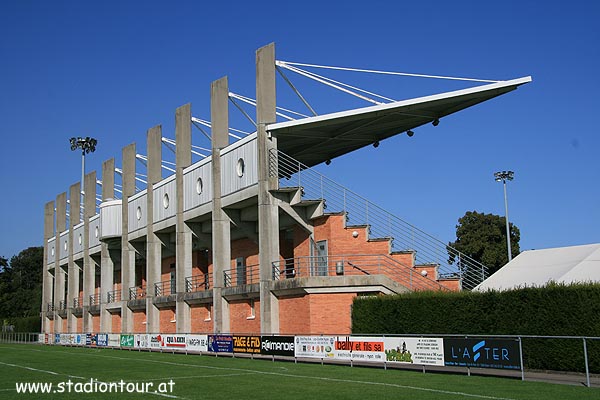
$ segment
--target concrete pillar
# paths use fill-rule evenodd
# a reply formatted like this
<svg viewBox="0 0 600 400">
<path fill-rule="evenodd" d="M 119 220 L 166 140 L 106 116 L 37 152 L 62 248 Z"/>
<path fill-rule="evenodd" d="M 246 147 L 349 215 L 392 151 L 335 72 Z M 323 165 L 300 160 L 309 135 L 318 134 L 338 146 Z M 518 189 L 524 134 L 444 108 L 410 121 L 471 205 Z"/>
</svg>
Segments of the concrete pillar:
<svg viewBox="0 0 600 400">
<path fill-rule="evenodd" d="M 74 241 L 78 239 L 74 235 L 74 227 L 79 224 L 81 188 L 81 184 L 78 182 L 70 186 L 69 195 L 70 207 L 69 230 L 68 267 L 67 294 L 66 298 L 67 304 L 67 333 L 76 333 L 77 329 L 77 317 L 73 314 L 74 300 L 78 295 L 79 291 L 79 276 L 80 270 L 79 266 L 75 263 L 73 255 Z"/>
<path fill-rule="evenodd" d="M 153 285 L 161 280 L 162 243 L 156 235 L 153 228 L 154 223 L 153 214 L 153 186 L 157 183 L 162 180 L 162 172 L 161 168 L 162 152 L 161 154 L 162 144 L 161 140 L 162 134 L 162 129 L 160 125 L 147 130 L 147 153 L 148 157 L 147 166 L 147 220 L 146 277 L 147 286 L 146 311 L 146 329 L 148 333 L 156 333 L 160 331 L 159 309 L 153 305 L 154 294 Z"/>
<path fill-rule="evenodd" d="M 96 213 L 96 170 L 85 175 L 84 180 L 84 184 L 85 192 L 84 196 L 83 241 L 83 303 L 84 307 L 82 315 L 83 321 L 82 327 L 84 332 L 92 332 L 93 328 L 93 316 L 88 311 L 90 295 L 94 293 L 95 288 L 96 270 L 96 263 L 90 255 L 89 250 L 90 225 L 89 221 Z"/>
<path fill-rule="evenodd" d="M 272 262 L 279 260 L 279 226 L 278 207 L 269 190 L 277 188 L 277 178 L 269 178 L 269 151 L 277 149 L 276 138 L 270 136 L 266 130 L 268 124 L 276 122 L 275 60 L 275 47 L 273 43 L 256 50 L 256 84 L 257 118 L 258 176 L 258 211 L 260 282 L 260 306 L 261 334 L 275 334 L 279 332 L 279 315 L 277 298 L 271 293 L 272 277 Z"/>
<path fill-rule="evenodd" d="M 54 235 L 54 201 L 50 201 L 45 204 L 44 211 L 44 229 L 43 252 L 43 266 L 42 289 L 42 319 L 41 330 L 45 333 L 50 333 L 50 321 L 48 318 L 48 304 L 52 303 L 53 293 L 53 277 L 48 268 L 48 258 L 51 251 L 48 244 L 48 240 Z"/>
<path fill-rule="evenodd" d="M 122 185 L 123 189 L 122 198 L 122 226 L 121 249 L 121 281 L 122 285 L 121 298 L 122 302 L 121 311 L 121 328 L 122 332 L 133 332 L 133 313 L 127 306 L 127 301 L 129 298 L 129 288 L 135 285 L 135 248 L 129 243 L 128 236 L 128 199 L 135 194 L 135 173 L 136 151 L 135 142 L 123 148 L 122 153 Z"/>
<path fill-rule="evenodd" d="M 212 126 L 211 130 L 212 158 L 212 217 L 213 295 L 213 327 L 215 333 L 226 333 L 230 331 L 230 320 L 228 303 L 222 296 L 222 290 L 224 286 L 224 278 L 223 271 L 230 268 L 231 262 L 231 254 L 230 219 L 222 208 L 221 189 L 221 173 L 220 150 L 229 144 L 228 125 L 228 83 L 227 76 L 211 83 L 211 120 Z"/>
<path fill-rule="evenodd" d="M 100 295 L 101 304 L 100 319 L 100 332 L 112 332 L 112 319 L 110 313 L 106 308 L 107 292 L 113 290 L 114 274 L 114 263 L 110 255 L 109 247 L 106 242 L 101 242 L 101 261 L 100 266 L 101 270 Z M 103 163 L 102 174 L 102 200 L 106 201 L 110 199 L 114 199 L 114 185 L 115 163 L 112 158 Z"/>
<path fill-rule="evenodd" d="M 60 302 L 64 300 L 65 280 L 65 273 L 60 264 L 60 259 L 67 255 L 66 251 L 63 244 L 60 240 L 60 234 L 66 230 L 66 198 L 67 200 L 66 191 L 57 196 L 56 201 L 56 219 L 55 258 L 54 300 L 54 306 L 57 311 L 60 306 Z M 55 311 L 54 322 L 54 331 L 57 333 L 63 333 L 62 324 L 63 320 L 56 311 Z"/>
<path fill-rule="evenodd" d="M 176 293 L 185 293 L 185 278 L 191 276 L 192 272 L 192 232 L 189 226 L 185 223 L 183 215 L 184 207 L 184 192 L 183 169 L 191 165 L 191 105 L 187 104 L 176 109 L 175 123 L 176 139 Z M 189 305 L 184 300 L 178 300 L 176 304 L 176 328 L 178 333 L 189 332 L 191 329 L 191 313 Z"/>
</svg>

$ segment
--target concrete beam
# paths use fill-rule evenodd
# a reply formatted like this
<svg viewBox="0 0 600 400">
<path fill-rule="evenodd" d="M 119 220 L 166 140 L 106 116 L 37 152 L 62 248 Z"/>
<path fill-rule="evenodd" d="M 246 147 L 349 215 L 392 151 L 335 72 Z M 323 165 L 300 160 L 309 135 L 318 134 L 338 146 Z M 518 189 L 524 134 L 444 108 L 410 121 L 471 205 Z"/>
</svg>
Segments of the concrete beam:
<svg viewBox="0 0 600 400">
<path fill-rule="evenodd" d="M 128 204 L 129 198 L 135 194 L 136 145 L 133 143 L 123 148 L 122 153 L 122 188 L 123 192 L 122 201 L 122 225 L 121 248 L 121 297 L 123 301 L 121 308 L 121 332 L 133 332 L 133 313 L 127 306 L 126 300 L 129 298 L 129 288 L 135 285 L 135 250 L 128 240 Z"/>
</svg>

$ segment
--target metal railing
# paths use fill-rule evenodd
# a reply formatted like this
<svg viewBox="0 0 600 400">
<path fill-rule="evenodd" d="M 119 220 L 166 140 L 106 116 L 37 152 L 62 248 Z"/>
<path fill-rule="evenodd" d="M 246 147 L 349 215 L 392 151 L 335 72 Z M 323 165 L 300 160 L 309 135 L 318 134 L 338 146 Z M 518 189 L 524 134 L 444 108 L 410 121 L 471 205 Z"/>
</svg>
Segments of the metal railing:
<svg viewBox="0 0 600 400">
<path fill-rule="evenodd" d="M 145 298 L 147 294 L 145 285 L 141 285 L 137 286 L 131 287 L 129 289 L 129 300 L 133 300 Z"/>
<path fill-rule="evenodd" d="M 337 183 L 282 152 L 275 150 L 270 150 L 269 172 L 271 176 L 278 177 L 280 187 L 298 187 L 304 199 L 317 200 L 324 200 L 327 212 L 343 212 L 346 217 L 346 225 L 367 226 L 370 238 L 390 238 L 392 251 L 402 251 L 411 250 L 416 252 L 416 264 L 438 264 L 441 276 L 460 278 L 464 289 L 471 289 L 488 277 L 487 267 L 460 252 L 414 226 Z"/>
<path fill-rule="evenodd" d="M 90 306 L 96 306 L 101 304 L 101 294 L 95 294 L 89 296 L 89 302 Z"/>
<path fill-rule="evenodd" d="M 154 286 L 154 296 L 159 297 L 164 296 L 168 296 L 174 294 L 176 294 L 176 285 L 174 280 L 166 280 L 168 281 L 163 281 L 155 283 Z"/>
<path fill-rule="evenodd" d="M 55 308 L 53 303 L 47 303 L 47 312 L 52 312 L 56 309 Z"/>
<path fill-rule="evenodd" d="M 81 308 L 83 305 L 83 299 L 82 297 L 78 297 L 73 299 L 73 308 Z"/>
<path fill-rule="evenodd" d="M 121 301 L 122 293 L 121 295 L 121 290 L 115 290 L 111 291 L 108 291 L 107 294 L 107 303 L 112 303 L 116 302 Z"/>
<path fill-rule="evenodd" d="M 223 271 L 224 277 L 224 287 L 235 287 L 244 285 L 251 284 L 259 283 L 260 279 L 259 270 L 259 265 L 251 265 L 247 266 L 242 266 Z"/>
<path fill-rule="evenodd" d="M 196 292 L 209 290 L 211 287 L 211 276 L 208 272 L 203 274 L 188 277 L 185 279 L 186 283 L 186 292 L 190 293 L 191 292 Z"/>
<path fill-rule="evenodd" d="M 313 256 L 300 257 L 278 261 L 272 263 L 274 280 L 309 277 L 348 276 L 352 275 L 357 276 L 384 275 L 401 285 L 412 290 L 450 290 L 436 281 L 424 276 L 416 270 L 386 255 L 360 255 Z"/>
<path fill-rule="evenodd" d="M 67 301 L 65 300 L 60 300 L 59 303 L 59 311 L 62 311 L 67 309 Z"/>
</svg>

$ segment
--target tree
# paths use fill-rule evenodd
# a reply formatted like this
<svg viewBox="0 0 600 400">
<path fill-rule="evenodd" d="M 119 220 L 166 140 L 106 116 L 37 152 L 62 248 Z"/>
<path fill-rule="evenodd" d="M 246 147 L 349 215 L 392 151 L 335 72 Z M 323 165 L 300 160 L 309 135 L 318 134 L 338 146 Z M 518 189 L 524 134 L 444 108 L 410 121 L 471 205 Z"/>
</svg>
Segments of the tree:
<svg viewBox="0 0 600 400">
<path fill-rule="evenodd" d="M 505 218 L 497 215 L 491 214 L 479 213 L 475 211 L 467 211 L 464 216 L 459 219 L 456 228 L 456 241 L 449 243 L 449 246 L 477 261 L 485 265 L 488 269 L 487 277 L 494 273 L 508 262 L 506 239 L 506 225 Z M 510 223 L 509 225 L 511 244 L 511 254 L 514 257 L 520 253 L 519 245 L 520 237 L 520 231 L 514 224 Z M 449 254 L 449 263 L 459 262 L 454 254 Z M 467 274 L 474 272 L 472 271 L 462 271 Z"/>
<path fill-rule="evenodd" d="M 11 258 L 10 263 L 5 263 L 6 259 L 0 259 L 2 268 L 0 271 L 0 317 L 26 317 L 38 315 L 41 308 L 41 294 L 43 259 L 43 247 L 31 247 L 22 251 L 17 255 Z"/>
</svg>

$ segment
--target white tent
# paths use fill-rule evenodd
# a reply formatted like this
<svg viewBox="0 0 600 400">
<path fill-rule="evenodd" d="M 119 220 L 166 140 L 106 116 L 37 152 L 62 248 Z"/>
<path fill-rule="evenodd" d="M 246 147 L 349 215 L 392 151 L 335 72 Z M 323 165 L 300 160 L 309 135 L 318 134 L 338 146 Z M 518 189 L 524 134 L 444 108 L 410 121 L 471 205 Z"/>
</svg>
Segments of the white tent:
<svg viewBox="0 0 600 400">
<path fill-rule="evenodd" d="M 594 244 L 566 247 L 524 251 L 473 290 L 484 291 L 491 289 L 498 290 L 509 290 L 521 287 L 543 286 L 552 281 L 559 283 L 594 282 L 600 282 L 600 244 Z"/>
</svg>

